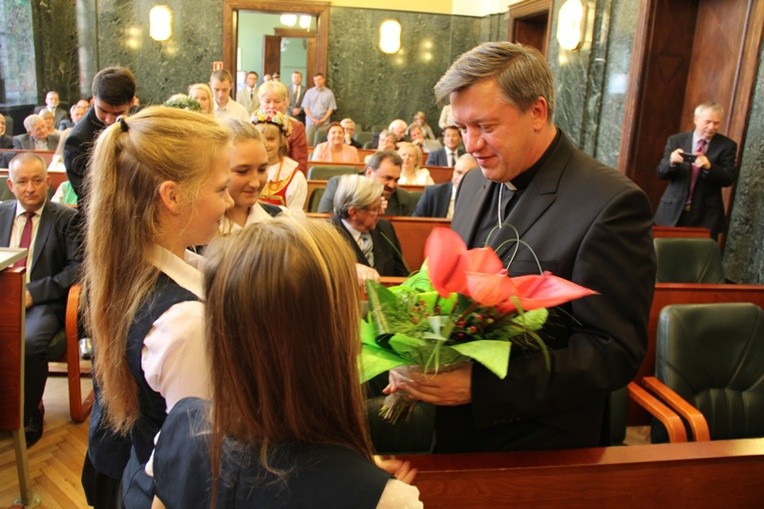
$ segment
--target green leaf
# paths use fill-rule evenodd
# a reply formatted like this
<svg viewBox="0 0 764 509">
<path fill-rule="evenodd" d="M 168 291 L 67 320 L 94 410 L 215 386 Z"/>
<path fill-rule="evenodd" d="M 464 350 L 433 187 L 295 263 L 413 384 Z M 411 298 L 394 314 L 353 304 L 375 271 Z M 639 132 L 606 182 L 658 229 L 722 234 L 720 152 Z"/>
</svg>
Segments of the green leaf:
<svg viewBox="0 0 764 509">
<path fill-rule="evenodd" d="M 487 368 L 501 379 L 505 378 L 507 374 L 511 346 L 511 342 L 504 341 L 479 340 L 450 346 L 452 349 L 463 355 L 473 359 Z"/>
<path fill-rule="evenodd" d="M 366 281 L 367 296 L 369 305 L 369 313 L 377 329 L 377 334 L 391 333 L 392 331 L 385 314 L 386 308 L 396 306 L 397 302 L 397 297 L 385 287 L 379 283 L 370 279 Z"/>
<path fill-rule="evenodd" d="M 359 368 L 362 384 L 378 375 L 396 367 L 407 364 L 410 362 L 391 351 L 365 344 L 362 346 L 361 353 L 359 357 Z"/>
<path fill-rule="evenodd" d="M 361 320 L 361 330 L 360 335 L 362 344 L 376 345 L 376 338 L 377 336 L 376 329 L 373 324 L 370 323 L 365 320 Z"/>
<path fill-rule="evenodd" d="M 401 333 L 397 333 L 390 340 L 390 345 L 395 352 L 402 357 L 408 360 L 407 364 L 424 365 L 431 350 L 432 350 L 433 342 L 425 339 L 412 337 Z"/>
<path fill-rule="evenodd" d="M 534 331 L 542 328 L 548 317 L 548 311 L 545 307 L 525 312 L 516 317 L 514 321 L 528 330 Z"/>
</svg>

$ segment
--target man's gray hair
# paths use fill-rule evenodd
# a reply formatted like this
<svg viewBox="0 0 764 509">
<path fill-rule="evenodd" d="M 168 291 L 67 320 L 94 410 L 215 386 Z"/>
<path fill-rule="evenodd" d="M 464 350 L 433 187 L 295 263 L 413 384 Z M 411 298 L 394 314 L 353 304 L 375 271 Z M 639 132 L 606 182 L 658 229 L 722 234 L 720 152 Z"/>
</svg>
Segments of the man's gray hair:
<svg viewBox="0 0 764 509">
<path fill-rule="evenodd" d="M 709 109 L 716 112 L 720 115 L 724 115 L 724 109 L 720 103 L 713 101 L 708 101 L 697 105 L 694 111 L 694 116 L 699 116 L 705 111 Z"/>
<path fill-rule="evenodd" d="M 438 81 L 434 88 L 437 102 L 443 102 L 453 92 L 462 91 L 486 78 L 495 78 L 503 92 L 505 101 L 525 113 L 539 97 L 544 97 L 547 103 L 548 118 L 550 122 L 553 117 L 555 97 L 555 87 L 550 67 L 541 53 L 534 48 L 515 43 L 499 41 L 481 44 L 461 56 Z"/>
<path fill-rule="evenodd" d="M 34 127 L 41 119 L 40 115 L 35 114 L 31 114 L 24 119 L 23 124 L 25 128 L 28 133 L 32 131 Z"/>
<path fill-rule="evenodd" d="M 339 180 L 333 203 L 335 213 L 342 219 L 347 219 L 348 215 L 348 210 L 352 207 L 363 209 L 367 208 L 382 196 L 383 186 L 375 180 L 358 175 L 342 175 Z"/>
<path fill-rule="evenodd" d="M 8 172 L 10 180 L 15 183 L 17 167 L 21 164 L 29 162 L 37 162 L 40 166 L 43 176 L 47 178 L 47 166 L 43 157 L 36 153 L 32 152 L 22 152 L 13 157 L 10 161 L 9 164 Z"/>
</svg>

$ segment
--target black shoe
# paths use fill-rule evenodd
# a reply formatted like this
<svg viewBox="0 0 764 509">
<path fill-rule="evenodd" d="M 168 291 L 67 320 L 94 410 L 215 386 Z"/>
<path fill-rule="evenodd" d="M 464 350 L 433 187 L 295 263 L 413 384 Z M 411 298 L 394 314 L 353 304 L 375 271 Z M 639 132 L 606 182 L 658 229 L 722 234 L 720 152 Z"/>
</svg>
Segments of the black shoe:
<svg viewBox="0 0 764 509">
<path fill-rule="evenodd" d="M 31 447 L 41 439 L 43 432 L 44 415 L 45 411 L 44 407 L 41 402 L 39 406 L 27 420 L 25 424 L 25 435 L 27 448 Z"/>
</svg>

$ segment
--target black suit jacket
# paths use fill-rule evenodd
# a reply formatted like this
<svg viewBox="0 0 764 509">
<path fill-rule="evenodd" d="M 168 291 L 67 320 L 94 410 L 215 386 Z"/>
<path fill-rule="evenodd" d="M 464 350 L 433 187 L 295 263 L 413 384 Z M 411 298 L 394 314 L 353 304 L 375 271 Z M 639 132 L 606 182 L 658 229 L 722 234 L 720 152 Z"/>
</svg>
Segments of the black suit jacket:
<svg viewBox="0 0 764 509">
<path fill-rule="evenodd" d="M 63 324 L 67 296 L 69 288 L 79 277 L 80 261 L 77 246 L 76 223 L 73 218 L 77 215 L 77 210 L 47 201 L 43 209 L 35 239 L 34 250 L 27 269 L 30 274 L 27 289 L 32 296 L 34 306 L 45 306 L 48 311 L 57 315 Z M 0 246 L 8 248 L 16 212 L 16 199 L 0 203 Z"/>
<path fill-rule="evenodd" d="M 10 136 L 4 135 L 0 137 L 0 149 L 12 149 L 13 147 L 13 140 Z"/>
<path fill-rule="evenodd" d="M 105 126 L 96 116 L 94 106 L 87 113 L 72 129 L 64 145 L 64 161 L 68 179 L 78 197 L 78 205 L 82 204 L 86 198 L 86 192 L 83 185 L 86 174 L 91 152 L 95 141 L 98 135 Z"/>
<path fill-rule="evenodd" d="M 53 113 L 54 117 L 54 126 L 58 126 L 63 120 L 68 118 L 68 111 L 64 108 L 59 105 L 56 108 Z M 35 107 L 34 113 L 37 114 L 48 108 L 44 105 Z"/>
<path fill-rule="evenodd" d="M 302 102 L 308 87 L 304 85 L 300 85 L 300 91 L 299 96 L 295 94 L 293 89 L 294 85 L 288 85 L 289 105 L 289 115 L 292 115 L 292 108 L 300 108 L 300 112 L 296 118 L 304 123 L 305 121 L 305 114 L 302 108 Z"/>
<path fill-rule="evenodd" d="M 437 217 L 446 218 L 447 216 L 453 190 L 453 185 L 450 181 L 448 182 L 429 186 L 425 186 L 424 191 L 417 205 L 413 215 L 421 217 Z"/>
<path fill-rule="evenodd" d="M 430 152 L 427 158 L 425 166 L 449 166 L 448 159 L 445 146 L 443 148 Z M 457 148 L 456 152 L 457 158 L 466 153 L 462 148 Z"/>
<path fill-rule="evenodd" d="M 561 306 L 540 332 L 551 350 L 551 371 L 547 371 L 542 353 L 525 353 L 513 347 L 507 376 L 503 381 L 478 364 L 473 365 L 471 404 L 436 408 L 437 450 L 443 452 L 591 447 L 599 444 L 608 393 L 631 382 L 646 352 L 647 322 L 655 282 L 655 257 L 652 242 L 651 208 L 647 196 L 630 180 L 575 148 L 563 133 L 545 161 L 516 202 L 506 221 L 516 227 L 522 240 L 535 251 L 542 268 L 600 293 Z M 475 236 L 485 216 L 496 218 L 497 212 L 490 205 L 496 184 L 487 180 L 479 170 L 466 174 L 459 187 L 452 227 L 470 247 L 476 247 Z M 539 272 L 530 250 L 521 245 L 508 270 L 512 276 Z M 513 233 L 505 226 L 496 236 L 493 246 L 504 244 L 497 252 L 506 264 L 514 255 Z"/>
<path fill-rule="evenodd" d="M 387 220 L 380 218 L 375 229 L 369 232 L 372 238 L 374 259 L 374 267 L 381 276 L 408 276 L 410 272 L 403 259 L 399 242 L 392 224 Z M 333 215 L 330 220 L 339 231 L 348 241 L 356 256 L 356 262 L 370 267 L 368 261 L 355 240 L 337 215 Z"/>
<path fill-rule="evenodd" d="M 417 203 L 417 199 L 405 190 L 398 187 L 388 201 L 388 205 L 384 215 L 389 216 L 411 216 Z M 333 213 L 333 202 L 339 180 L 339 175 L 331 178 L 327 181 L 327 185 L 318 206 L 317 212 L 322 213 Z"/>
<path fill-rule="evenodd" d="M 710 229 L 714 237 L 724 230 L 726 222 L 721 189 L 731 185 L 736 177 L 735 161 L 738 145 L 732 140 L 717 133 L 710 141 L 707 147 L 706 156 L 711 164 L 710 171 L 701 170 L 694 190 L 690 213 L 691 225 Z M 655 214 L 656 225 L 676 226 L 687 198 L 692 170 L 691 163 L 685 162 L 675 166 L 670 165 L 670 154 L 679 147 L 686 153 L 693 153 L 692 140 L 693 132 L 675 134 L 669 138 L 664 151 L 664 155 L 657 169 L 659 178 L 670 181 L 662 197 Z"/>
</svg>

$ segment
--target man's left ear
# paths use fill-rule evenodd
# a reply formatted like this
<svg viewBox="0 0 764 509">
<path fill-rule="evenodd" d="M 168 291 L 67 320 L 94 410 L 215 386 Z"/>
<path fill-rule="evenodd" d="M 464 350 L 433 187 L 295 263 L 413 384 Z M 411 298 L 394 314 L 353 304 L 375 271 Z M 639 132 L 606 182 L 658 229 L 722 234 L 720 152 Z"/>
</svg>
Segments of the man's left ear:
<svg viewBox="0 0 764 509">
<path fill-rule="evenodd" d="M 543 97 L 539 96 L 534 102 L 531 107 L 532 115 L 533 113 L 533 124 L 536 129 L 540 129 L 544 127 L 549 121 L 548 114 L 549 116 L 548 105 L 547 100 Z"/>
<path fill-rule="evenodd" d="M 169 212 L 176 214 L 180 212 L 181 206 L 181 192 L 177 183 L 173 181 L 163 181 L 159 187 L 159 197 L 160 201 Z"/>
</svg>

